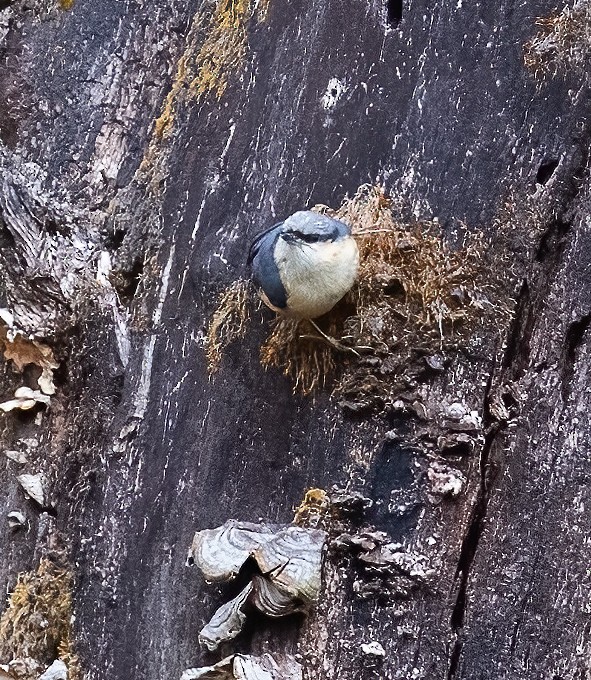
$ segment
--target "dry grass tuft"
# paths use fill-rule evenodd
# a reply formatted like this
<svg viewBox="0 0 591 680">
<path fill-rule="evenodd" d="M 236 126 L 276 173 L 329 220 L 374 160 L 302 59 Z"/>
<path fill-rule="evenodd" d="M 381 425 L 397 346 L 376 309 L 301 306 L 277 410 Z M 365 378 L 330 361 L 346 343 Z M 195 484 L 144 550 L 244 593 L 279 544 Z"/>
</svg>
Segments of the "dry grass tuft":
<svg viewBox="0 0 591 680">
<path fill-rule="evenodd" d="M 398 333 L 414 336 L 436 328 L 441 340 L 463 322 L 480 316 L 484 308 L 490 304 L 483 294 L 482 267 L 483 239 L 478 235 L 465 247 L 452 251 L 431 223 L 401 224 L 394 219 L 391 201 L 378 186 L 362 185 L 352 199 L 347 199 L 339 210 L 331 211 L 333 215 L 351 225 L 360 253 L 359 285 L 351 292 L 357 309 L 356 317 L 349 320 L 348 325 L 357 337 L 355 342 L 365 345 L 370 344 L 376 348 L 390 346 Z M 317 206 L 319 210 L 328 211 L 324 206 Z"/>
<path fill-rule="evenodd" d="M 224 348 L 234 341 L 244 337 L 250 316 L 249 309 L 249 283 L 243 279 L 238 279 L 221 295 L 219 304 L 211 319 L 206 338 L 206 350 L 208 369 L 210 375 L 218 370 Z"/>
<path fill-rule="evenodd" d="M 44 667 L 59 658 L 67 664 L 69 680 L 76 680 L 80 675 L 78 659 L 74 651 L 72 624 L 72 575 L 70 571 L 57 566 L 48 559 L 42 559 L 37 570 L 20 574 L 17 584 L 9 599 L 8 607 L 0 619 L 0 658 L 6 662 L 19 658 L 32 658 Z M 36 673 L 30 679 L 37 678 Z"/>
<path fill-rule="evenodd" d="M 538 18 L 535 24 L 541 28 L 537 35 L 525 45 L 524 60 L 526 67 L 534 73 L 536 77 L 554 76 L 560 73 L 575 71 L 587 74 L 591 65 L 591 4 L 586 0 L 577 0 L 570 6 L 566 6 L 561 12 L 549 17 Z"/>
<path fill-rule="evenodd" d="M 299 392 L 307 396 L 317 389 L 325 386 L 327 379 L 333 372 L 336 366 L 334 351 L 332 347 L 322 341 L 313 327 L 303 321 L 299 321 L 278 317 L 273 321 L 272 330 L 265 343 L 261 347 L 260 357 L 262 366 L 266 368 L 274 367 L 279 369 L 284 375 L 292 380 L 294 392 Z"/>
</svg>

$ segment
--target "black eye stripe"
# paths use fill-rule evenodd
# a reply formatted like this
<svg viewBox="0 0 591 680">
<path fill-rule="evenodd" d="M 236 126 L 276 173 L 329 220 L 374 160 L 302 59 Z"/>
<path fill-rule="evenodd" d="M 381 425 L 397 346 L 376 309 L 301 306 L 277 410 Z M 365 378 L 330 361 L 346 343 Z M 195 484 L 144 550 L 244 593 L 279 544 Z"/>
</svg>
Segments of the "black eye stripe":
<svg viewBox="0 0 591 680">
<path fill-rule="evenodd" d="M 321 239 L 318 235 L 310 234 L 305 234 L 300 232 L 296 234 L 300 239 L 307 243 L 313 243 L 317 242 Z"/>
<path fill-rule="evenodd" d="M 328 241 L 333 240 L 337 235 L 332 233 L 314 234 L 304 233 L 297 230 L 292 231 L 294 236 L 306 243 L 314 243 Z"/>
</svg>

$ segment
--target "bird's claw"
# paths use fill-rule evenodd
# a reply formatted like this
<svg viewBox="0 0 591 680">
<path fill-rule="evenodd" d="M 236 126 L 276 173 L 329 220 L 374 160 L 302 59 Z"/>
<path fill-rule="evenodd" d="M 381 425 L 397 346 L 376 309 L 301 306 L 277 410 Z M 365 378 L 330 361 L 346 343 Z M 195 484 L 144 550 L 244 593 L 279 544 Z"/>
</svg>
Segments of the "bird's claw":
<svg viewBox="0 0 591 680">
<path fill-rule="evenodd" d="M 303 334 L 298 337 L 303 340 L 314 340 L 318 341 L 323 342 L 328 345 L 339 351 L 351 353 L 358 357 L 361 356 L 360 355 L 356 348 L 351 347 L 343 344 L 338 341 L 330 336 L 322 336 L 307 334 Z"/>
<path fill-rule="evenodd" d="M 322 331 L 313 320 L 309 319 L 309 322 L 319 334 L 319 336 L 315 335 L 300 335 L 300 339 L 312 339 L 326 342 L 329 345 L 339 351 L 353 354 L 357 357 L 360 357 L 362 352 L 369 352 L 373 351 L 373 348 L 366 346 L 357 346 L 353 347 L 349 345 L 344 344 L 335 338 Z"/>
</svg>

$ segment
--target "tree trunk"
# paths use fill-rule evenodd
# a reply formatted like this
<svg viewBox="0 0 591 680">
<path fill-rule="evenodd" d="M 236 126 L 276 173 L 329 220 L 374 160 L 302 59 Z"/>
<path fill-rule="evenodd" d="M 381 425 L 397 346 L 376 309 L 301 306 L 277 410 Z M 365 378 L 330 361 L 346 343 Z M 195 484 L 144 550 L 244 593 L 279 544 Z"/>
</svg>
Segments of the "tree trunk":
<svg viewBox="0 0 591 680">
<path fill-rule="evenodd" d="M 51 565 L 73 607 L 73 628 L 30 648 L 16 641 L 14 597 L 4 617 L 1 665 L 20 655 L 36 658 L 42 671 L 58 656 L 68 657 L 71 678 L 178 678 L 185 668 L 209 665 L 232 653 L 296 655 L 306 678 L 591 679 L 589 542 L 591 521 L 590 401 L 591 235 L 588 153 L 591 129 L 588 69 L 590 12 L 577 2 L 579 34 L 548 0 L 484 2 L 229 0 L 152 3 L 118 0 L 16 0 L 0 3 L 0 300 L 5 358 L 0 379 L 3 404 L 23 385 L 33 390 L 1 418 L 3 513 L 23 513 L 0 530 L 0 584 L 10 594 L 18 583 L 46 583 L 38 565 Z M 244 336 L 223 349 L 219 371 L 208 374 L 206 334 L 221 293 L 246 274 L 245 252 L 256 233 L 297 210 L 320 203 L 336 209 L 366 183 L 383 186 L 398 221 L 418 243 L 427 231 L 440 258 L 454 257 L 470 234 L 488 270 L 456 291 L 472 290 L 465 325 L 454 335 L 428 322 L 418 324 L 398 356 L 395 347 L 358 359 L 334 353 L 335 375 L 306 396 L 277 368 L 262 368 L 259 353 L 274 315 L 255 312 Z M 184 563 L 194 532 L 234 520 L 288 524 L 308 488 L 324 489 L 330 496 L 321 594 L 309 617 L 253 618 L 246 631 L 213 655 L 198 645 L 197 635 L 216 609 L 238 591 L 210 584 Z M 367 545 L 395 544 L 399 562 L 371 566 L 364 555 Z M 24 494 L 22 474 L 41 475 L 43 499 Z M 22 634 L 37 639 L 43 626 L 30 615 Z M 41 371 L 56 387 L 41 388 Z"/>
</svg>

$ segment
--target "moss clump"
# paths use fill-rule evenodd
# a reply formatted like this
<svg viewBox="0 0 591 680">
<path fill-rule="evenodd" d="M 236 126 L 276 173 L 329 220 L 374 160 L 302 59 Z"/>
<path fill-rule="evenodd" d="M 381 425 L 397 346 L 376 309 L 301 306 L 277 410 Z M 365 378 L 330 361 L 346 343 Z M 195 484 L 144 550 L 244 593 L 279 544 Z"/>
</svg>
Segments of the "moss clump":
<svg viewBox="0 0 591 680">
<path fill-rule="evenodd" d="M 330 513 L 331 507 L 330 497 L 325 490 L 318 488 L 313 488 L 306 491 L 304 498 L 295 511 L 293 523 L 300 526 L 315 528 L 321 525 Z"/>
<path fill-rule="evenodd" d="M 336 366 L 335 352 L 308 322 L 277 317 L 272 321 L 270 333 L 262 345 L 260 353 L 261 364 L 266 368 L 277 368 L 294 383 L 294 390 L 306 395 L 325 385 L 327 377 L 333 373 Z M 236 340 L 244 337 L 250 321 L 252 306 L 260 306 L 260 301 L 253 302 L 249 283 L 243 279 L 239 279 L 228 287 L 222 294 L 218 305 L 212 316 L 206 335 L 206 351 L 208 371 L 212 376 L 219 368 L 224 349 Z M 333 315 L 324 320 L 324 326 L 327 334 L 342 334 L 342 315 Z"/>
<path fill-rule="evenodd" d="M 72 624 L 72 575 L 69 570 L 59 567 L 47 559 L 42 559 L 37 570 L 20 574 L 15 588 L 9 599 L 8 606 L 0 619 L 0 658 L 6 662 L 19 658 L 31 658 L 44 667 L 59 658 L 67 665 L 69 680 L 75 680 L 80 677 L 78 659 L 74 651 Z M 37 676 L 31 675 L 31 680 Z"/>
<path fill-rule="evenodd" d="M 484 247 L 482 236 L 478 235 L 462 248 L 452 250 L 443 239 L 433 223 L 402 224 L 394 219 L 391 201 L 379 187 L 364 185 L 332 215 L 351 225 L 360 253 L 359 281 L 352 293 L 357 312 L 348 322 L 357 342 L 378 349 L 405 335 L 415 336 L 436 330 L 441 340 L 461 323 L 480 316 L 485 306 L 490 304 L 484 294 L 485 287 L 481 260 Z M 318 206 L 320 210 L 328 211 L 324 206 Z"/>
<path fill-rule="evenodd" d="M 58 4 L 61 9 L 66 11 L 71 10 L 75 3 L 75 0 L 58 0 Z"/>
<path fill-rule="evenodd" d="M 249 296 L 248 289 L 248 282 L 242 279 L 235 281 L 221 296 L 219 304 L 213 315 L 207 332 L 206 343 L 207 364 L 209 373 L 214 373 L 218 370 L 222 355 L 223 349 L 236 340 L 244 337 L 250 316 L 248 300 Z"/>
<path fill-rule="evenodd" d="M 553 76 L 574 71 L 587 75 L 591 64 L 591 4 L 586 0 L 576 0 L 572 6 L 566 6 L 561 12 L 548 17 L 538 18 L 535 23 L 540 29 L 536 36 L 525 45 L 524 60 L 526 67 L 534 73 L 536 77 Z"/>
</svg>

